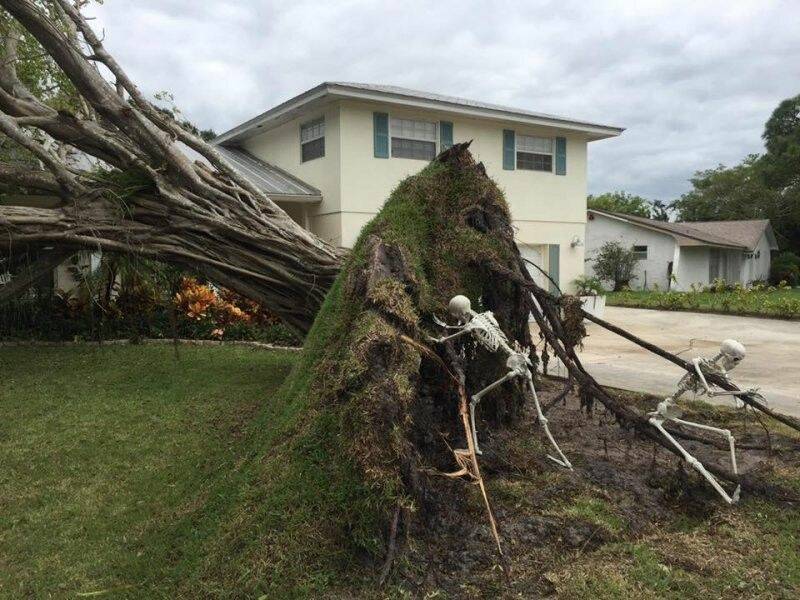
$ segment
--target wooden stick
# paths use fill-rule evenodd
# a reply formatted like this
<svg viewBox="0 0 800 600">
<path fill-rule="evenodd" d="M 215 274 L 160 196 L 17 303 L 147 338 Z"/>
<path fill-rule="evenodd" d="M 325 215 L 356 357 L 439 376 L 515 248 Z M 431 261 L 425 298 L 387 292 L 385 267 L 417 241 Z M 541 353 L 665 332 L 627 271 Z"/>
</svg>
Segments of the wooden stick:
<svg viewBox="0 0 800 600">
<path fill-rule="evenodd" d="M 469 416 L 467 396 L 465 388 L 465 376 L 462 370 L 456 366 L 457 376 L 451 371 L 440 357 L 428 347 L 405 335 L 400 335 L 400 339 L 416 348 L 439 364 L 455 384 L 459 395 L 459 413 L 461 417 L 467 442 L 467 457 L 472 467 L 472 476 L 480 488 L 492 531 L 500 556 L 503 556 L 502 547 L 497 525 L 480 470 L 473 439 Z M 449 343 L 445 346 L 449 354 L 453 355 L 452 347 Z M 457 461 L 461 465 L 457 452 L 455 451 Z"/>
</svg>

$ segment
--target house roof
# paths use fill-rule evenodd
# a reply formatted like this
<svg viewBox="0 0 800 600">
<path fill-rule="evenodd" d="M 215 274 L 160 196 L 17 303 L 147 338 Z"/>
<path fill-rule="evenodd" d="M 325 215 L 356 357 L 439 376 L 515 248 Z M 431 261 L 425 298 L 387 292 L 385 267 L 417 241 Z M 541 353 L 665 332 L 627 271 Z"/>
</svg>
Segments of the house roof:
<svg viewBox="0 0 800 600">
<path fill-rule="evenodd" d="M 274 107 L 218 136 L 214 142 L 221 143 L 238 142 L 258 133 L 259 128 L 276 126 L 306 111 L 333 100 L 342 99 L 355 99 L 438 110 L 480 118 L 518 122 L 533 125 L 541 125 L 585 133 L 588 140 L 597 140 L 620 135 L 624 128 L 538 112 L 394 86 L 347 82 L 324 82 Z"/>
<path fill-rule="evenodd" d="M 243 177 L 274 200 L 280 200 L 306 202 L 316 202 L 321 201 L 322 196 L 319 190 L 281 169 L 254 156 L 243 149 L 216 145 L 217 149 L 239 173 Z"/>
<path fill-rule="evenodd" d="M 590 208 L 587 212 L 608 216 L 672 235 L 681 246 L 706 245 L 754 250 L 758 244 L 762 235 L 766 235 L 771 249 L 778 249 L 769 219 L 768 220 L 705 221 L 701 222 L 678 222 L 674 223 L 655 220 L 627 214 Z"/>
</svg>

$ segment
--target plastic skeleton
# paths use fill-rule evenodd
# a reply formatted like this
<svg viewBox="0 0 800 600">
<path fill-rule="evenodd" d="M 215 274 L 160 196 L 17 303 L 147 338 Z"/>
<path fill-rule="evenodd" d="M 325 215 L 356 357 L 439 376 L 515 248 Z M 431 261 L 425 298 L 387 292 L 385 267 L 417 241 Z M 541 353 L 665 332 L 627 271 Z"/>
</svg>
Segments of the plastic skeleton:
<svg viewBox="0 0 800 600">
<path fill-rule="evenodd" d="M 751 394 L 759 396 L 757 388 L 739 391 L 712 390 L 703 372 L 719 374 L 728 380 L 728 372 L 735 368 L 744 358 L 746 354 L 745 346 L 735 340 L 727 339 L 722 342 L 720 352 L 711 359 L 693 358 L 694 372 L 687 372 L 679 382 L 675 392 L 659 404 L 656 410 L 650 414 L 649 422 L 653 425 L 680 451 L 686 461 L 707 480 L 729 505 L 739 501 L 740 487 L 738 485 L 731 497 L 705 468 L 702 463 L 685 450 L 663 426 L 664 421 L 672 421 L 678 424 L 720 434 L 728 439 L 733 474 L 738 474 L 735 450 L 735 439 L 729 430 L 687 421 L 681 419 L 682 411 L 674 402 L 687 390 L 711 397 Z"/>
<path fill-rule="evenodd" d="M 515 349 L 510 346 L 507 338 L 491 312 L 476 313 L 472 310 L 470 300 L 461 294 L 451 298 L 448 308 L 451 315 L 459 320 L 459 325 L 451 326 L 437 319 L 436 323 L 444 328 L 459 330 L 451 335 L 433 340 L 440 343 L 465 335 L 471 335 L 482 347 L 491 352 L 500 351 L 507 355 L 506 365 L 509 370 L 506 375 L 471 396 L 470 412 L 473 440 L 477 453 L 481 454 L 478 443 L 475 422 L 475 408 L 482 397 L 505 382 L 520 377 L 531 391 L 539 420 L 550 442 L 558 455 L 558 458 L 548 455 L 549 458 L 558 464 L 572 470 L 572 465 L 562 452 L 550 432 L 547 419 L 542 411 L 533 382 L 531 371 L 531 363 L 526 352 L 521 351 L 519 347 Z"/>
</svg>

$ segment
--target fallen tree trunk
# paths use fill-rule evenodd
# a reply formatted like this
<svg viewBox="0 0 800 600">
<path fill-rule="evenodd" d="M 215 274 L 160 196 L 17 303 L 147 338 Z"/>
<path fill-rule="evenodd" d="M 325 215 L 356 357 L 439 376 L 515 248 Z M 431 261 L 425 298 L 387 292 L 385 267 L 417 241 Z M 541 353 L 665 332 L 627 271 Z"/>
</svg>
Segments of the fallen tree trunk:
<svg viewBox="0 0 800 600">
<path fill-rule="evenodd" d="M 301 334 L 306 333 L 341 266 L 342 252 L 310 234 L 227 163 L 213 147 L 178 124 L 171 116 L 151 105 L 105 48 L 74 4 L 66 0 L 41 4 L 25 0 L 2 0 L 2 4 L 71 82 L 78 94 L 73 111 L 56 110 L 28 90 L 17 73 L 19 33 L 10 28 L 4 32 L 3 59 L 0 63 L 0 133 L 31 161 L 0 163 L 0 190 L 13 194 L 17 206 L 0 205 L 0 230 L 5 254 L 52 245 L 60 251 L 96 249 L 139 254 L 199 271 L 217 283 L 267 306 Z M 42 196 L 62 199 L 55 208 L 32 208 Z M 191 162 L 186 147 L 201 155 L 203 161 Z M 101 64 L 111 75 L 112 81 L 105 80 L 96 65 Z M 79 165 L 68 157 L 75 153 L 84 158 Z"/>
</svg>

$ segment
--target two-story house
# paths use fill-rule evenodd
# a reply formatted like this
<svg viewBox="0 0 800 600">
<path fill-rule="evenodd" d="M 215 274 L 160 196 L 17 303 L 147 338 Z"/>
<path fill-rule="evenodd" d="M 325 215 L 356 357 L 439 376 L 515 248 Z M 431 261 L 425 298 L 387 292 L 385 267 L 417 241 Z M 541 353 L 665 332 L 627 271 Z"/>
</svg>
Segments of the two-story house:
<svg viewBox="0 0 800 600">
<path fill-rule="evenodd" d="M 620 135 L 621 128 L 389 86 L 328 82 L 317 86 L 218 136 L 213 142 L 243 175 L 261 188 L 299 223 L 333 244 L 351 248 L 363 226 L 372 219 L 399 181 L 419 170 L 439 152 L 456 142 L 473 140 L 471 151 L 505 192 L 513 217 L 518 243 L 523 254 L 548 272 L 553 279 L 566 286 L 583 271 L 587 181 L 587 143 Z"/>
</svg>

